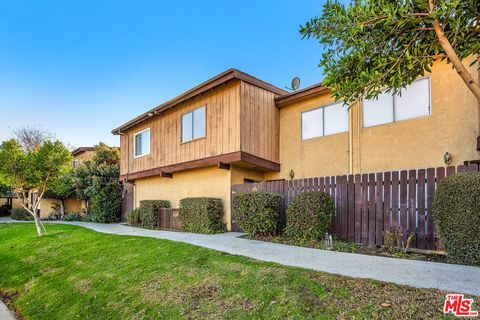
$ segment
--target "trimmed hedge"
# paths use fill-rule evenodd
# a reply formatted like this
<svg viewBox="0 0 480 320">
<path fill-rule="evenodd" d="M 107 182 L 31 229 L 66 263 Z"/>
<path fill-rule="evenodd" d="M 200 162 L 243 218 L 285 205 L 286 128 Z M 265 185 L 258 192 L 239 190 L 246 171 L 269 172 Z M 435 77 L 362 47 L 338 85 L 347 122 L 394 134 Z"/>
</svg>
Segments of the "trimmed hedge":
<svg viewBox="0 0 480 320">
<path fill-rule="evenodd" d="M 170 208 L 171 206 L 170 202 L 166 200 L 141 200 L 140 203 L 140 211 L 139 209 L 140 217 L 140 226 L 144 228 L 153 229 L 157 227 L 159 211 L 160 208 Z"/>
<path fill-rule="evenodd" d="M 131 226 L 137 227 L 141 226 L 140 211 L 140 209 L 138 208 L 134 208 L 127 216 L 128 224 Z"/>
<path fill-rule="evenodd" d="M 64 216 L 63 220 L 66 221 L 83 221 L 83 216 L 77 213 L 66 213 Z"/>
<path fill-rule="evenodd" d="M 458 263 L 474 265 L 480 265 L 480 173 L 460 173 L 448 177 L 442 180 L 436 191 L 433 205 L 434 213 L 433 217 L 439 233 L 446 248 L 448 257 Z"/>
<path fill-rule="evenodd" d="M 179 216 L 184 230 L 188 232 L 211 234 L 226 232 L 226 227 L 221 219 L 224 211 L 223 207 L 222 199 L 203 197 L 192 197 L 190 198 L 185 198 L 180 200 L 180 211 Z"/>
<path fill-rule="evenodd" d="M 30 221 L 34 220 L 33 216 L 26 210 L 23 208 L 12 208 L 11 213 L 11 218 L 17 220 L 26 221 Z"/>
<path fill-rule="evenodd" d="M 9 216 L 11 214 L 12 206 L 8 204 L 3 204 L 5 205 L 0 206 L 0 217 L 5 216 Z"/>
<path fill-rule="evenodd" d="M 288 205 L 286 216 L 287 220 L 286 223 L 285 236 L 302 241 L 320 240 L 324 239 L 326 233 L 330 230 L 332 218 L 335 213 L 335 206 L 333 201 L 329 195 L 322 192 L 312 191 L 314 192 L 307 192 L 297 195 Z"/>
<path fill-rule="evenodd" d="M 272 236 L 276 234 L 279 230 L 279 214 L 281 199 L 281 195 L 273 193 L 253 191 L 253 192 L 235 194 L 233 198 L 233 206 L 235 213 L 235 220 L 242 229 L 248 234 L 253 237 Z"/>
</svg>

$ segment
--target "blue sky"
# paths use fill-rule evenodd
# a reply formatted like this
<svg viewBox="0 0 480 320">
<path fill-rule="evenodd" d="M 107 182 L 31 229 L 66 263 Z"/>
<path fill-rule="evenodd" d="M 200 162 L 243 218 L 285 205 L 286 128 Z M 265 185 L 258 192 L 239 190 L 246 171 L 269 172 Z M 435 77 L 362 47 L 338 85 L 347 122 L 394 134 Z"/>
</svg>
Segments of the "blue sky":
<svg viewBox="0 0 480 320">
<path fill-rule="evenodd" d="M 231 67 L 237 68 L 282 88 L 290 83 L 293 76 L 299 76 L 302 81 L 301 88 L 320 82 L 324 76 L 317 65 L 321 55 L 321 46 L 314 40 L 302 40 L 298 32 L 299 25 L 320 12 L 323 1 L 136 1 L 107 0 L 59 1 L 35 1 L 1 0 L 0 5 L 0 140 L 10 137 L 12 131 L 26 125 L 39 126 L 52 132 L 64 141 L 76 147 L 93 145 L 100 141 L 118 146 L 118 137 L 110 134 L 111 129 Z"/>
</svg>

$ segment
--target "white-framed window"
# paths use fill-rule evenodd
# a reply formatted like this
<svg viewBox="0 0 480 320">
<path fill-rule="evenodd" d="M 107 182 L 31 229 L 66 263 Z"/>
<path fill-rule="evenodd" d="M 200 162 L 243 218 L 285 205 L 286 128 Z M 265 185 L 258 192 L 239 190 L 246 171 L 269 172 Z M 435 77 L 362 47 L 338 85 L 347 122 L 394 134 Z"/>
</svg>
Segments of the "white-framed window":
<svg viewBox="0 0 480 320">
<path fill-rule="evenodd" d="M 183 114 L 181 119 L 182 123 L 182 142 L 186 142 L 197 139 L 202 138 L 206 136 L 206 107 L 202 106 L 187 113 Z"/>
<path fill-rule="evenodd" d="M 134 134 L 134 156 L 135 158 L 143 156 L 150 154 L 150 129 L 148 128 Z"/>
<path fill-rule="evenodd" d="M 337 102 L 337 103 L 311 110 L 302 112 L 301 116 L 302 126 L 302 140 L 305 140 L 317 137 L 325 136 L 348 131 L 348 111 L 347 107 L 343 105 L 343 102 Z"/>
<path fill-rule="evenodd" d="M 400 93 L 402 95 L 392 95 L 384 92 L 379 95 L 378 99 L 369 100 L 365 99 L 362 100 L 363 112 L 363 127 L 369 127 L 377 125 L 410 119 L 429 115 L 431 114 L 430 101 L 430 77 L 426 77 L 415 81 Z"/>
</svg>

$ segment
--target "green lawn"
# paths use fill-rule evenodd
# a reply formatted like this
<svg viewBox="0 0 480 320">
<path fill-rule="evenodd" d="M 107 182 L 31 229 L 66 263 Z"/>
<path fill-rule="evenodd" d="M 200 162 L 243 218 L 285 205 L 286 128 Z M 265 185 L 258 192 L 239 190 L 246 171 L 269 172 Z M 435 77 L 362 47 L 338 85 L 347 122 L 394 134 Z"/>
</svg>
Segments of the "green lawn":
<svg viewBox="0 0 480 320">
<path fill-rule="evenodd" d="M 257 261 L 181 243 L 147 238 L 101 234 L 87 229 L 65 225 L 46 225 L 50 235 L 38 239 L 33 224 L 0 224 L 0 294 L 7 303 L 26 319 L 204 319 L 208 318 L 247 319 L 323 318 L 328 319 L 402 319 L 441 318 L 444 293 L 436 290 L 418 289 L 373 281 L 355 279 Z M 391 304 L 385 308 L 381 303 Z"/>
</svg>

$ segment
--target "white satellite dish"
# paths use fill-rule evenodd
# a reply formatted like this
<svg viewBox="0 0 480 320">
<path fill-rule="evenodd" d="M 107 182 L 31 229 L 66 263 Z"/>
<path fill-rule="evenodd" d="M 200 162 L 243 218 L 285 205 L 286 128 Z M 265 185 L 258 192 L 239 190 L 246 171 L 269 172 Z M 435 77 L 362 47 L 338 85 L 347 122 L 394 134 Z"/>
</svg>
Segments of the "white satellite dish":
<svg viewBox="0 0 480 320">
<path fill-rule="evenodd" d="M 290 89 L 289 87 L 284 87 L 292 91 L 296 91 L 299 87 L 300 86 L 300 82 L 301 82 L 299 77 L 294 77 L 291 82 L 291 85 Z"/>
</svg>

